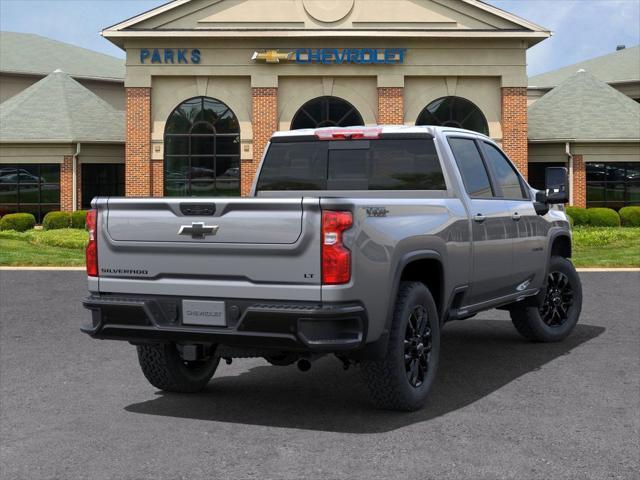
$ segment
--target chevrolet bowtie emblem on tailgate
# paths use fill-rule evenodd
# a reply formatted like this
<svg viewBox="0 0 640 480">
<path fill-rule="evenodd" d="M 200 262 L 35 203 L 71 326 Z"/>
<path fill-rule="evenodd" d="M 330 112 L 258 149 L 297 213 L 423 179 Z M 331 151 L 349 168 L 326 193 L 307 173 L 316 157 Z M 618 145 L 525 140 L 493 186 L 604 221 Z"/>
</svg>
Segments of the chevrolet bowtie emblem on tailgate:
<svg viewBox="0 0 640 480">
<path fill-rule="evenodd" d="M 180 235 L 191 235 L 193 239 L 200 238 L 204 238 L 208 235 L 216 235 L 218 230 L 219 230 L 219 226 L 215 225 L 207 225 L 203 222 L 194 222 L 190 225 L 185 225 L 181 226 L 178 233 Z"/>
</svg>

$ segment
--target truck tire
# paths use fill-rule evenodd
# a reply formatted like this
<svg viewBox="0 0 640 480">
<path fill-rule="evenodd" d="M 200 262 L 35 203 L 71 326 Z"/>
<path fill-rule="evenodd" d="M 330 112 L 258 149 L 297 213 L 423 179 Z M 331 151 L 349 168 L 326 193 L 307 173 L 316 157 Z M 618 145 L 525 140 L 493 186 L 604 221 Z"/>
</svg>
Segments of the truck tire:
<svg viewBox="0 0 640 480">
<path fill-rule="evenodd" d="M 200 391 L 207 385 L 215 372 L 219 363 L 219 357 L 211 357 L 205 360 L 191 362 L 183 361 L 174 343 L 164 343 L 160 344 L 146 344 L 137 346 L 138 359 L 144 375 L 151 384 L 157 388 L 166 392 L 187 393 L 192 393 Z"/>
<path fill-rule="evenodd" d="M 554 256 L 550 258 L 549 271 L 543 289 L 534 304 L 525 304 L 511 308 L 510 313 L 513 324 L 519 333 L 531 341 L 544 342 L 557 342 L 563 340 L 571 333 L 578 321 L 580 315 L 582 303 L 582 292 L 580 278 L 573 265 L 568 259 L 558 256 Z"/>
<path fill-rule="evenodd" d="M 440 322 L 435 303 L 429 289 L 422 282 L 401 282 L 395 305 L 385 359 L 378 361 L 371 361 L 362 363 L 362 372 L 373 402 L 378 408 L 400 411 L 414 411 L 423 407 L 437 372 L 440 349 Z"/>
</svg>

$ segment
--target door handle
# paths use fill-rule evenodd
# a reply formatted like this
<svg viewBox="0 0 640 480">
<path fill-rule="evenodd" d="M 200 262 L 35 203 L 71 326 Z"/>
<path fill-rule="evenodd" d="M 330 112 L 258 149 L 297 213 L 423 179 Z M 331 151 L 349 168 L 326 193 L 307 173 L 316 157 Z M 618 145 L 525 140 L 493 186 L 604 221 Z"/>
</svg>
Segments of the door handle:
<svg viewBox="0 0 640 480">
<path fill-rule="evenodd" d="M 519 221 L 521 219 L 521 215 L 517 212 L 516 212 L 512 214 L 512 219 L 515 221 Z"/>
<path fill-rule="evenodd" d="M 478 223 L 482 223 L 486 220 L 486 216 L 480 213 L 479 213 L 474 217 L 474 221 Z"/>
</svg>

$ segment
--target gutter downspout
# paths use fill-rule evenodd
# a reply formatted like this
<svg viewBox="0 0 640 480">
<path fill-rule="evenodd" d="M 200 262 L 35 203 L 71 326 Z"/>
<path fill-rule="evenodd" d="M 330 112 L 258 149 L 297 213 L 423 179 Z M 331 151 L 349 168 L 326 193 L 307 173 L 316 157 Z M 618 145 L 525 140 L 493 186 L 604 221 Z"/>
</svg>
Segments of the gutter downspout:
<svg viewBox="0 0 640 480">
<path fill-rule="evenodd" d="M 569 205 L 573 206 L 574 202 L 574 194 L 573 190 L 574 181 L 573 183 L 574 171 L 574 158 L 571 152 L 570 142 L 566 142 L 565 147 L 565 152 L 569 159 Z"/>
<path fill-rule="evenodd" d="M 78 162 L 78 157 L 81 152 L 81 144 L 79 141 L 76 146 L 76 152 L 73 156 L 72 173 L 72 198 L 73 206 L 72 211 L 77 211 L 77 184 Z"/>
</svg>

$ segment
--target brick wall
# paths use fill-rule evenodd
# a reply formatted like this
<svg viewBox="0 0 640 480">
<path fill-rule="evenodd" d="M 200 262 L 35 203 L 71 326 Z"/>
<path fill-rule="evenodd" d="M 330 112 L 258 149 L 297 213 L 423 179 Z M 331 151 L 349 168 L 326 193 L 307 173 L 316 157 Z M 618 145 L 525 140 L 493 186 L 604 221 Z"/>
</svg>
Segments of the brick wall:
<svg viewBox="0 0 640 480">
<path fill-rule="evenodd" d="M 258 166 L 263 154 L 266 145 L 272 135 L 277 129 L 278 88 L 273 87 L 254 87 L 252 90 L 252 116 L 253 138 L 253 158 L 250 160 L 243 160 L 241 164 L 241 192 L 244 197 L 249 194 L 255 175 Z"/>
<path fill-rule="evenodd" d="M 125 170 L 125 186 L 126 196 L 150 196 L 152 192 L 151 187 L 152 176 L 151 165 L 151 88 L 126 88 L 126 129 L 125 133 L 126 145 L 125 159 L 126 163 Z"/>
<path fill-rule="evenodd" d="M 502 128 L 503 136 L 502 145 L 503 149 L 526 179 L 528 173 L 528 146 L 527 91 L 526 87 L 503 87 L 502 92 Z"/>
<path fill-rule="evenodd" d="M 585 208 L 586 206 L 586 172 L 585 163 L 582 155 L 573 155 L 573 184 L 569 187 L 573 189 L 573 206 Z"/>
<path fill-rule="evenodd" d="M 61 211 L 73 211 L 73 155 L 68 156 L 64 156 L 63 162 L 60 168 L 60 207 Z"/>
<path fill-rule="evenodd" d="M 164 197 L 164 160 L 152 160 L 151 163 L 152 189 L 152 197 Z"/>
<path fill-rule="evenodd" d="M 378 87 L 378 124 L 389 124 L 400 125 L 404 124 L 404 88 L 400 87 Z"/>
</svg>

